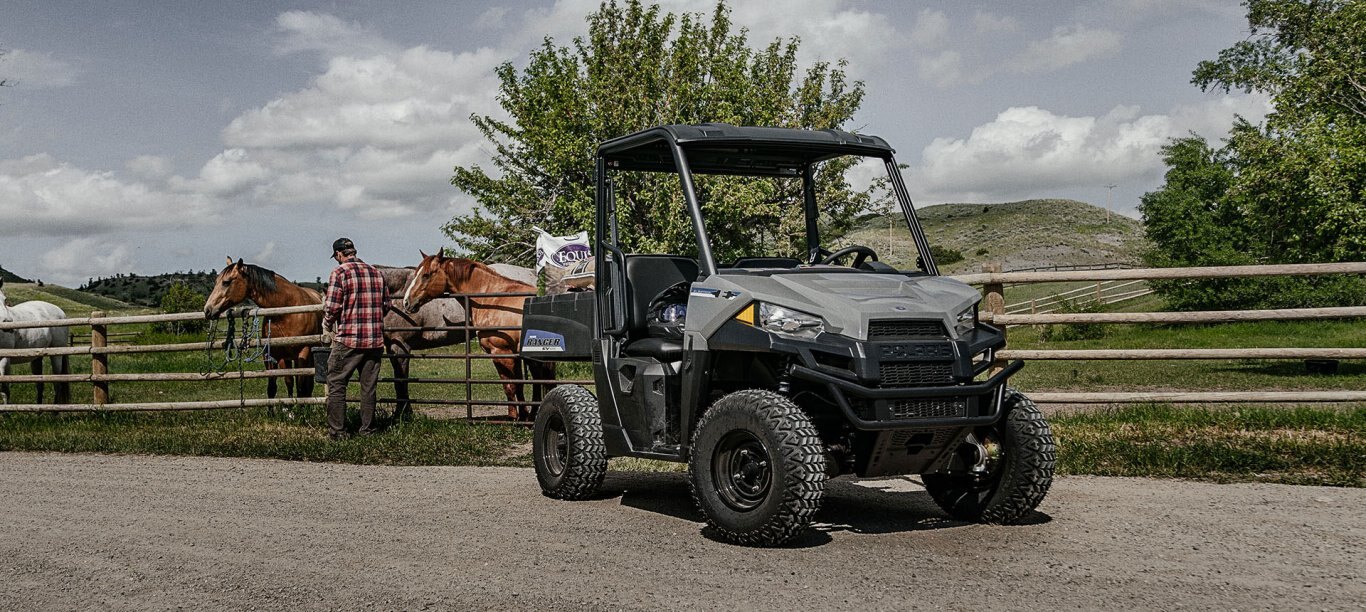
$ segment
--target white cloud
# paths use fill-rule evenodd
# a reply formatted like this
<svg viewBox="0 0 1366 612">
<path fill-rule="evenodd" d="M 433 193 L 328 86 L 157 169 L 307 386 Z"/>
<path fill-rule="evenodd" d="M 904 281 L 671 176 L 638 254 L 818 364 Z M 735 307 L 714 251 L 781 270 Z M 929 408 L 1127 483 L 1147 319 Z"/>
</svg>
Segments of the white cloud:
<svg viewBox="0 0 1366 612">
<path fill-rule="evenodd" d="M 487 9 L 475 19 L 474 24 L 477 28 L 487 30 L 500 29 L 506 26 L 506 22 L 509 11 L 509 8 L 505 6 L 494 6 Z"/>
<path fill-rule="evenodd" d="M 205 197 L 194 193 L 177 193 L 153 188 L 144 183 L 120 181 L 110 172 L 92 172 L 58 161 L 45 153 L 14 160 L 0 161 L 0 217 L 6 220 L 0 227 L 0 236 L 46 235 L 63 236 L 81 236 L 106 233 L 127 229 L 148 229 L 178 227 L 211 222 L 217 219 Z"/>
<path fill-rule="evenodd" d="M 126 162 L 125 168 L 136 177 L 149 181 L 161 181 L 170 177 L 173 171 L 171 159 L 163 156 L 147 155 L 140 155 Z"/>
<path fill-rule="evenodd" d="M 1123 37 L 1120 33 L 1109 30 L 1092 28 L 1080 25 L 1068 27 L 1058 27 L 1049 38 L 1032 42 L 1017 56 L 1007 63 L 1012 71 L 1027 74 L 1049 72 L 1092 59 L 1112 54 L 1121 48 Z"/>
<path fill-rule="evenodd" d="M 421 47 L 363 56 L 343 55 L 330 58 L 325 71 L 314 78 L 308 87 L 285 95 L 235 117 L 223 131 L 223 141 L 230 147 L 203 166 L 198 177 L 179 184 L 218 196 L 245 194 L 260 205 L 318 205 L 350 211 L 360 218 L 400 217 L 422 211 L 449 212 L 452 193 L 449 178 L 455 165 L 486 161 L 487 155 L 480 150 L 483 138 L 467 118 L 474 113 L 497 113 L 495 66 L 509 58 L 506 53 L 485 48 L 458 54 Z"/>
<path fill-rule="evenodd" d="M 950 26 L 948 17 L 941 11 L 930 9 L 923 9 L 919 14 L 907 37 L 914 46 L 922 48 L 931 48 L 939 46 L 947 40 Z"/>
<path fill-rule="evenodd" d="M 942 88 L 965 84 L 976 84 L 982 82 L 992 74 L 990 70 L 978 67 L 969 67 L 960 52 L 953 50 L 945 50 L 936 54 L 919 56 L 916 60 L 916 64 L 920 78 L 935 86 Z"/>
<path fill-rule="evenodd" d="M 365 54 L 388 53 L 396 50 L 395 46 L 367 28 L 355 22 L 346 22 L 335 16 L 305 11 L 289 11 L 279 15 L 276 20 L 276 30 L 283 35 L 278 40 L 275 47 L 277 53 L 286 54 L 304 51 L 315 51 L 327 56 L 343 54 Z"/>
<path fill-rule="evenodd" d="M 1001 112 L 993 121 L 975 128 L 967 138 L 937 138 L 922 150 L 920 165 L 913 170 L 915 188 L 939 201 L 1007 200 L 1114 182 L 1142 182 L 1154 180 L 1164 170 L 1159 150 L 1172 139 L 1194 131 L 1216 138 L 1226 133 L 1236 111 L 1254 121 L 1266 112 L 1265 100 L 1250 96 L 1232 96 L 1197 105 L 1177 107 L 1167 114 L 1141 115 L 1137 107 L 1119 105 L 1104 115 L 1076 117 L 1058 115 L 1037 107 L 1014 107 Z"/>
<path fill-rule="evenodd" d="M 989 12 L 984 12 L 979 10 L 975 12 L 972 19 L 974 28 L 978 34 L 992 34 L 1004 32 L 1012 32 L 1017 31 L 1020 27 L 1019 19 L 1009 16 L 1004 16 Z"/>
<path fill-rule="evenodd" d="M 36 52 L 23 49 L 13 49 L 4 54 L 0 61 L 0 80 L 13 81 L 13 86 L 32 89 L 61 88 L 75 84 L 78 71 L 73 65 L 63 60 L 55 58 L 51 53 Z"/>
<path fill-rule="evenodd" d="M 258 252 L 249 259 L 251 262 L 264 265 L 271 263 L 276 249 L 276 241 L 269 241 Z"/>
<path fill-rule="evenodd" d="M 130 249 L 126 243 L 112 241 L 95 237 L 83 237 L 71 240 L 62 245 L 43 254 L 40 264 L 45 276 L 61 283 L 70 284 L 77 284 L 91 277 L 98 277 L 130 272 L 136 268 Z"/>
</svg>

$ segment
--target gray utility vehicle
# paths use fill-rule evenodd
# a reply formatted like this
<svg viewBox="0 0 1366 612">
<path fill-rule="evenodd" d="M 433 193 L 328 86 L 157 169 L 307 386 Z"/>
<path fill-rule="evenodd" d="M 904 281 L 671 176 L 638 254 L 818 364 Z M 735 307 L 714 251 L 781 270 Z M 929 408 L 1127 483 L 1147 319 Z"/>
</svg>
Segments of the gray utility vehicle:
<svg viewBox="0 0 1366 612">
<path fill-rule="evenodd" d="M 1002 330 L 977 322 L 978 292 L 965 284 L 939 275 L 889 145 L 880 138 L 832 130 L 819 131 L 707 124 L 661 126 L 609 141 L 599 146 L 596 164 L 596 291 L 528 298 L 524 313 L 522 349 L 525 357 L 556 361 L 592 361 L 597 395 L 580 386 L 562 385 L 547 395 L 535 419 L 533 458 L 540 485 L 548 497 L 579 500 L 596 494 L 611 457 L 627 456 L 689 463 L 693 498 L 718 536 L 740 544 L 777 545 L 804 531 L 818 510 L 827 479 L 846 473 L 866 477 L 920 474 L 930 495 L 945 512 L 960 520 L 1006 523 L 1021 520 L 1038 506 L 1051 484 L 1056 449 L 1048 424 L 1033 402 L 1004 383 L 1023 363 L 993 369 L 993 353 L 1005 344 Z M 821 246 L 814 175 L 819 164 L 844 155 L 881 159 L 919 253 L 916 271 L 899 271 L 880 261 L 872 248 L 855 245 L 830 252 Z M 805 216 L 806 258 L 743 257 L 726 265 L 715 260 L 693 173 L 800 178 L 803 192 L 787 213 Z M 614 182 L 622 172 L 676 172 L 696 243 L 696 256 L 624 253 L 619 246 Z"/>
</svg>

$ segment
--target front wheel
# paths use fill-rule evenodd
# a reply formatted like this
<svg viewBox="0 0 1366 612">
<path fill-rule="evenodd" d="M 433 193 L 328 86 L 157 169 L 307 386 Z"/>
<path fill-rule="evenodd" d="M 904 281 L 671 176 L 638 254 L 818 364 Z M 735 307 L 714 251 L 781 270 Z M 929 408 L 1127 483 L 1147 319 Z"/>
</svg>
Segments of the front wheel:
<svg viewBox="0 0 1366 612">
<path fill-rule="evenodd" d="M 821 441 L 807 415 L 786 397 L 770 391 L 744 390 L 723 397 L 703 415 L 694 434 L 690 462 L 692 493 L 708 524 L 726 540 L 743 545 L 770 546 L 781 544 L 804 530 L 820 507 L 826 479 L 825 462 Z"/>
<path fill-rule="evenodd" d="M 533 434 L 533 460 L 538 480 L 544 494 L 553 498 L 571 500 L 585 499 L 596 493 L 602 482 L 607 468 L 607 461 L 603 429 L 597 400 L 589 391 L 578 385 L 558 386 L 546 395 L 536 416 Z"/>
<path fill-rule="evenodd" d="M 994 425 L 975 428 L 970 437 L 958 450 L 967 470 L 923 475 L 925 487 L 938 506 L 957 520 L 1005 524 L 1016 523 L 1035 510 L 1050 489 L 1055 465 L 1056 447 L 1050 428 L 1044 416 L 1028 397 L 1007 387 L 1002 407 L 1005 415 Z"/>
</svg>

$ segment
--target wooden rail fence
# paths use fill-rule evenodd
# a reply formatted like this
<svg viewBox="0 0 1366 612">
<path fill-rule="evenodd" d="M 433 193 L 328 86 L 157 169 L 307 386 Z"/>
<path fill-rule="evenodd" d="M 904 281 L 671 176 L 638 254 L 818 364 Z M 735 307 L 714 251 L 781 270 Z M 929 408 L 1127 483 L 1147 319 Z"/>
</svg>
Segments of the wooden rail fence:
<svg viewBox="0 0 1366 612">
<path fill-rule="evenodd" d="M 1237 278 L 1295 275 L 1366 274 L 1366 262 L 1342 263 L 1139 269 L 1109 269 L 1066 271 L 1033 271 L 999 272 L 999 265 L 988 264 L 984 273 L 954 276 L 967 283 L 981 285 L 984 297 L 980 320 L 1002 326 L 1056 324 L 1183 324 L 1278 320 L 1309 320 L 1366 318 L 1366 306 L 1323 308 L 1181 312 L 1084 313 L 1022 312 L 1019 303 L 1007 307 L 1004 288 L 1011 284 L 1067 282 L 1096 282 L 1095 288 L 1087 287 L 1077 291 L 1094 291 L 1099 299 L 1101 283 L 1142 282 L 1151 280 Z M 1013 359 L 1040 360 L 1188 360 L 1211 359 L 1366 359 L 1366 348 L 1249 348 L 1129 349 L 1012 349 L 1008 346 L 994 354 L 998 367 Z M 1039 403 L 1097 404 L 1162 402 L 1175 403 L 1250 403 L 1366 402 L 1366 391 L 1327 391 L 1273 391 L 1221 392 L 1178 391 L 1144 392 L 1031 392 L 1029 397 Z"/>
<path fill-rule="evenodd" d="M 0 404 L 0 412 L 157 411 L 179 411 L 325 404 L 325 397 L 288 398 L 244 398 L 224 400 L 110 403 L 110 382 L 194 382 L 229 381 L 306 375 L 313 376 L 314 368 L 289 368 L 266 370 L 243 370 L 200 373 L 180 372 L 112 373 L 110 369 L 110 355 L 221 350 L 230 340 L 223 340 L 149 345 L 111 344 L 111 326 L 205 320 L 202 312 L 151 315 L 107 316 L 96 310 L 90 316 L 47 321 L 0 323 L 0 331 L 33 327 L 89 327 L 89 345 L 54 348 L 16 349 L 0 350 L 0 356 L 23 358 L 90 355 L 91 361 L 90 374 L 0 375 L 0 380 L 10 383 L 89 383 L 91 387 L 90 402 L 65 404 Z M 400 356 L 412 360 L 463 360 L 463 377 L 381 377 L 381 383 L 405 382 L 413 385 L 436 384 L 460 384 L 465 386 L 464 398 L 378 398 L 379 403 L 397 404 L 403 401 L 413 404 L 465 406 L 467 418 L 475 418 L 474 406 L 534 405 L 538 402 L 475 398 L 473 389 L 480 385 L 558 383 L 593 384 L 586 380 L 547 380 L 528 378 L 512 380 L 476 378 L 473 371 L 474 361 L 495 359 L 504 356 L 466 353 L 414 352 Z M 239 318 L 321 311 L 321 304 L 280 308 L 237 308 L 224 315 Z M 394 329 L 394 331 L 460 331 L 472 343 L 478 332 L 520 329 L 512 327 L 480 327 L 472 325 L 467 319 L 464 325 Z M 320 334 L 294 337 L 274 337 L 267 339 L 270 346 L 320 345 Z M 461 300 L 467 313 L 470 298 L 535 295 L 498 293 L 448 296 Z M 243 348 L 261 348 L 261 339 L 247 342 Z M 396 356 L 386 352 L 385 358 Z"/>
<path fill-rule="evenodd" d="M 4 382 L 89 383 L 92 387 L 90 403 L 66 404 L 0 404 L 0 412 L 47 411 L 150 411 L 195 410 L 325 403 L 324 397 L 116 403 L 109 402 L 109 385 L 116 382 L 223 381 L 313 374 L 312 367 L 264 371 L 113 373 L 109 368 L 111 355 L 223 349 L 225 341 L 146 345 L 109 343 L 111 325 L 203 320 L 203 313 L 124 316 L 107 316 L 95 311 L 91 316 L 50 321 L 0 323 L 0 330 L 57 326 L 89 326 L 90 346 L 0 350 L 3 357 L 91 356 L 90 374 L 12 375 L 0 377 Z M 1366 262 L 1347 263 L 1184 268 L 1001 272 L 996 271 L 956 276 L 962 281 L 982 286 L 984 296 L 981 320 L 1003 326 L 1078 323 L 1180 324 L 1272 320 L 1366 318 L 1366 306 L 1323 308 L 1189 312 L 1081 313 L 1007 313 L 1004 288 L 1010 284 L 1058 282 L 1106 283 L 1163 279 L 1200 279 L 1289 275 L 1366 274 Z M 1366 359 L 1366 348 L 1261 348 L 1022 350 L 1005 347 L 993 356 L 1000 366 L 1010 359 L 1051 360 L 1085 360 L 1298 359 Z M 1164 391 L 1160 392 L 1033 392 L 1034 401 L 1045 403 L 1212 402 L 1366 402 L 1366 391 L 1228 392 Z M 414 377 L 381 379 L 386 382 L 465 384 L 465 398 L 409 400 L 414 404 L 464 405 L 469 418 L 475 405 L 503 406 L 520 402 L 474 398 L 474 385 L 551 382 L 589 384 L 593 381 L 474 379 L 472 362 L 499 357 L 497 355 L 465 354 L 413 353 L 411 359 L 463 359 L 464 377 Z M 240 318 L 317 311 L 321 305 L 280 308 L 235 308 L 232 315 Z M 269 339 L 272 346 L 317 345 L 320 335 Z M 476 327 L 467 322 L 463 325 L 430 330 L 461 331 L 470 339 L 479 331 L 513 329 Z M 1126 289 L 1134 285 L 1112 284 L 1111 289 Z M 462 296 L 466 311 L 473 296 Z M 381 402 L 394 403 L 399 400 L 382 397 Z M 259 339 L 248 346 L 260 347 Z"/>
</svg>

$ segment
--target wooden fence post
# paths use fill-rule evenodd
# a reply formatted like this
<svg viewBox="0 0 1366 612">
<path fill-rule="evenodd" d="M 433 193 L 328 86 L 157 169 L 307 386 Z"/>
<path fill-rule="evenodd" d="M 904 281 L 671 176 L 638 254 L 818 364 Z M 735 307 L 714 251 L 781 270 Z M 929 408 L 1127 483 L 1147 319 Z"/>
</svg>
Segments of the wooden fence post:
<svg viewBox="0 0 1366 612">
<path fill-rule="evenodd" d="M 108 373 L 108 354 L 91 352 L 91 371 L 92 377 L 99 377 Z M 107 347 L 107 327 L 103 324 L 91 324 L 91 349 Z M 109 385 L 107 381 L 95 380 L 93 384 L 93 405 L 103 405 L 109 402 Z M 104 311 L 93 311 L 90 315 L 92 319 L 104 317 Z"/>
<path fill-rule="evenodd" d="M 983 308 L 994 315 L 1005 314 L 1004 284 L 999 282 L 989 281 L 983 285 L 984 301 Z M 1002 273 L 1002 264 L 998 262 L 989 262 L 982 265 L 983 272 L 990 273 Z M 994 375 L 1007 365 L 1004 360 L 996 359 L 993 364 L 990 374 Z M 1000 328 L 1004 337 L 1006 333 L 1006 328 L 1003 324 Z"/>
</svg>

